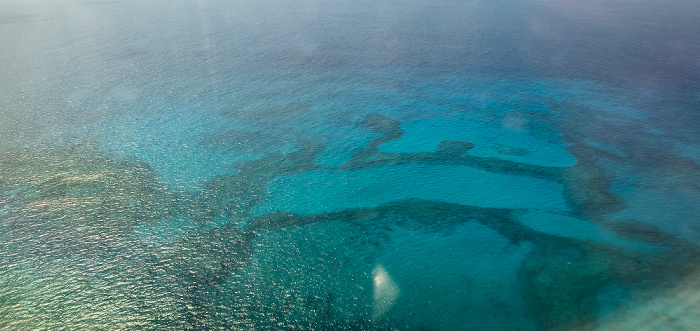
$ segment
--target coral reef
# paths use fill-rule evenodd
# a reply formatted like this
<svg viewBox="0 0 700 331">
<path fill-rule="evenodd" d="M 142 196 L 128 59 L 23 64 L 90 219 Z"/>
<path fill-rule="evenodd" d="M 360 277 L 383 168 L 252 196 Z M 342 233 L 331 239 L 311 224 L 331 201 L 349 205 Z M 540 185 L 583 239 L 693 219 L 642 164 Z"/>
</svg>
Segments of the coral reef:
<svg viewBox="0 0 700 331">
<path fill-rule="evenodd" d="M 586 144 L 582 138 L 572 133 L 565 137 L 571 144 L 567 148 L 579 161 L 570 168 L 538 166 L 469 154 L 475 144 L 459 141 L 442 141 L 433 153 L 385 153 L 377 147 L 404 135 L 400 122 L 380 114 L 368 114 L 359 126 L 379 135 L 354 153 L 348 162 L 338 167 L 323 167 L 313 161 L 326 147 L 312 140 L 299 140 L 296 152 L 268 154 L 262 158 L 230 165 L 239 172 L 210 179 L 195 192 L 179 192 L 160 183 L 150 166 L 134 159 L 123 159 L 101 153 L 95 146 L 79 146 L 0 155 L 0 239 L 4 244 L 0 251 L 0 262 L 8 267 L 0 273 L 1 328 L 54 328 L 62 315 L 76 316 L 64 326 L 91 324 L 109 329 L 119 324 L 142 329 L 206 329 L 236 326 L 241 328 L 390 329 L 404 324 L 389 317 L 372 322 L 370 316 L 352 316 L 339 302 L 346 300 L 338 291 L 325 288 L 306 291 L 290 288 L 277 296 L 254 288 L 245 293 L 231 292 L 243 283 L 240 276 L 257 271 L 255 251 L 256 237 L 310 229 L 342 227 L 345 249 L 360 252 L 352 260 L 329 249 L 319 254 L 320 271 L 341 270 L 342 263 L 376 264 L 376 254 L 388 246 L 396 229 L 418 233 L 447 233 L 468 222 L 478 222 L 511 245 L 532 247 L 522 261 L 516 290 L 521 292 L 542 329 L 555 330 L 587 328 L 596 324 L 599 305 L 596 294 L 612 286 L 658 289 L 696 273 L 696 262 L 700 261 L 699 248 L 651 225 L 634 220 L 619 220 L 608 217 L 625 208 L 625 201 L 610 190 L 615 175 L 604 162 L 620 162 L 619 156 Z M 462 165 L 492 172 L 540 178 L 563 184 L 568 216 L 598 223 L 625 238 L 659 248 L 648 252 L 534 231 L 518 221 L 516 215 L 523 210 L 481 207 L 418 199 L 395 201 L 370 208 L 356 208 L 306 215 L 279 211 L 251 216 L 251 211 L 266 200 L 265 187 L 276 178 L 323 169 L 340 172 L 403 164 Z M 155 248 L 144 244 L 131 234 L 136 226 L 170 219 L 182 219 L 195 225 L 191 233 Z M 218 150 L 240 149 L 244 153 L 266 149 L 280 142 L 272 134 L 254 133 L 263 140 L 246 142 L 247 132 L 224 130 L 204 138 L 203 144 Z M 691 177 L 698 165 L 675 158 L 667 166 L 647 167 L 641 161 L 650 155 L 623 148 L 625 155 L 635 154 L 629 165 L 650 172 L 678 172 L 679 178 Z M 290 110 L 282 108 L 260 116 L 290 116 L 310 111 L 302 105 Z M 499 144 L 497 153 L 519 155 L 527 151 Z M 76 305 L 57 307 L 51 306 L 61 295 L 72 299 Z M 321 240 L 319 238 L 285 237 L 292 246 L 295 240 Z M 236 303 L 221 298 L 230 296 L 243 300 Z M 272 289 L 291 285 L 286 284 L 266 284 Z M 34 281 L 46 276 L 44 285 L 34 285 Z M 31 308 L 35 303 L 44 308 Z M 262 281 L 250 286 L 262 286 Z"/>
</svg>

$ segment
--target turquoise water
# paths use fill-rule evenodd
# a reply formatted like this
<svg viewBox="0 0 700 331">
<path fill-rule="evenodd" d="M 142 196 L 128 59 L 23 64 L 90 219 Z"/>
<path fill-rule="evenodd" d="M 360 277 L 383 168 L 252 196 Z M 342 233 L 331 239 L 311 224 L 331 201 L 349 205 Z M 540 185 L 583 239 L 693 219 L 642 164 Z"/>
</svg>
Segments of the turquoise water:
<svg viewBox="0 0 700 331">
<path fill-rule="evenodd" d="M 436 165 L 429 166 L 399 165 L 401 166 L 377 167 L 365 170 L 335 172 L 323 170 L 274 179 L 268 184 L 264 194 L 267 201 L 260 206 L 258 213 L 281 210 L 299 214 L 315 214 L 355 208 L 375 207 L 392 202 L 413 199 L 421 199 L 490 208 L 522 209 L 564 211 L 568 209 L 564 200 L 562 185 L 531 177 L 496 174 L 470 167 L 453 165 L 446 166 Z"/>
<path fill-rule="evenodd" d="M 0 190 L 0 330 L 229 330 L 620 330 L 697 329 L 700 324 L 700 222 L 700 42 L 700 8 L 696 2 L 541 1 L 335 2 L 301 1 L 70 1 L 58 2 L 0 1 Z"/>
</svg>

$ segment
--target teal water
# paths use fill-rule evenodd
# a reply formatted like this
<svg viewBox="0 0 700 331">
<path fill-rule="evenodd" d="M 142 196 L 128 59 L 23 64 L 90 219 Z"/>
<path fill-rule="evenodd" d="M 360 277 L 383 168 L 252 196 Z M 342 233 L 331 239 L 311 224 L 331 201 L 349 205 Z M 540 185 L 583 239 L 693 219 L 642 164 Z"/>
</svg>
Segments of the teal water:
<svg viewBox="0 0 700 331">
<path fill-rule="evenodd" d="M 696 2 L 542 1 L 336 1 L 70 1 L 56 2 L 0 1 L 0 210 L 0 330 L 560 330 L 622 330 L 697 329 L 699 324 L 700 207 L 700 42 L 700 8 Z"/>
<path fill-rule="evenodd" d="M 531 177 L 496 174 L 470 167 L 453 165 L 445 166 L 437 165 L 427 166 L 399 165 L 401 166 L 377 167 L 365 170 L 334 172 L 324 170 L 274 179 L 267 186 L 264 195 L 269 202 L 261 204 L 258 213 L 281 210 L 299 214 L 315 214 L 347 209 L 373 207 L 401 200 L 420 199 L 491 208 L 525 209 L 559 211 L 564 211 L 568 209 L 564 200 L 562 186 L 545 180 Z"/>
</svg>

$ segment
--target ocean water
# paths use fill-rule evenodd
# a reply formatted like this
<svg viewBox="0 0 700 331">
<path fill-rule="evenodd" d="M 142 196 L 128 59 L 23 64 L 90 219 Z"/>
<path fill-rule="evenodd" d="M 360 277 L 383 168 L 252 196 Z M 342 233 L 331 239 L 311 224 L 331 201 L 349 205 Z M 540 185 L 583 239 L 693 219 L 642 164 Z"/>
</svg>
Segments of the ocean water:
<svg viewBox="0 0 700 331">
<path fill-rule="evenodd" d="M 0 305 L 0 330 L 647 330 L 700 328 L 700 40 L 700 3 L 693 1 L 446 0 L 432 1 L 235 1 L 201 0 L 154 1 L 0 0 Z"/>
</svg>

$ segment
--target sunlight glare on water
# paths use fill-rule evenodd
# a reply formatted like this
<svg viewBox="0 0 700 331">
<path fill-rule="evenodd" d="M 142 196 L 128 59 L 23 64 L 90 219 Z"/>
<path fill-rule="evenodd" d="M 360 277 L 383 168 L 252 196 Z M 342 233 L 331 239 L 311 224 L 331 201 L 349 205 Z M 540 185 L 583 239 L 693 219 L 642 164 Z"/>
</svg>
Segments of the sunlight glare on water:
<svg viewBox="0 0 700 331">
<path fill-rule="evenodd" d="M 32 1 L 0 0 L 0 211 L 0 329 L 5 330 L 542 330 L 699 329 L 697 268 L 700 263 L 700 93 L 700 4 L 696 1 L 452 1 L 184 1 Z"/>
</svg>

